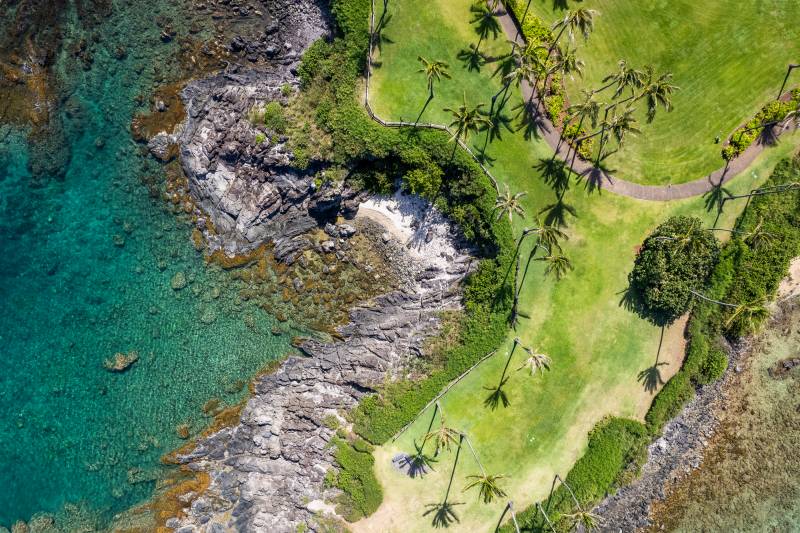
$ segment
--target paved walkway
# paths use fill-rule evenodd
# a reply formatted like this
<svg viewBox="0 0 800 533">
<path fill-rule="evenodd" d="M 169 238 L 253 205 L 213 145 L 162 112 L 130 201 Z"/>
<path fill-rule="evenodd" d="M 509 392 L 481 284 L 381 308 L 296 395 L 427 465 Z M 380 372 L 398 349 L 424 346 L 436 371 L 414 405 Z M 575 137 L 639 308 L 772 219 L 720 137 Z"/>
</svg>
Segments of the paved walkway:
<svg viewBox="0 0 800 533">
<path fill-rule="evenodd" d="M 682 199 L 704 194 L 718 185 L 726 183 L 747 169 L 764 149 L 773 144 L 761 136 L 738 157 L 725 166 L 706 176 L 693 181 L 674 185 L 649 186 L 623 180 L 595 167 L 589 162 L 576 157 L 571 170 L 586 180 L 587 188 L 594 190 L 607 190 L 616 194 L 643 200 L 664 201 Z M 532 86 L 527 82 L 523 82 L 521 86 L 523 98 L 531 102 L 530 111 L 541 136 L 562 160 L 566 160 L 570 148 L 567 142 L 560 142 L 560 132 L 549 119 L 543 110 Z M 515 41 L 518 45 L 525 46 L 525 41 L 518 29 L 514 18 L 507 12 L 501 8 L 496 14 L 505 34 L 510 41 Z M 786 130 L 786 125 L 780 125 L 775 130 L 776 138 Z"/>
</svg>

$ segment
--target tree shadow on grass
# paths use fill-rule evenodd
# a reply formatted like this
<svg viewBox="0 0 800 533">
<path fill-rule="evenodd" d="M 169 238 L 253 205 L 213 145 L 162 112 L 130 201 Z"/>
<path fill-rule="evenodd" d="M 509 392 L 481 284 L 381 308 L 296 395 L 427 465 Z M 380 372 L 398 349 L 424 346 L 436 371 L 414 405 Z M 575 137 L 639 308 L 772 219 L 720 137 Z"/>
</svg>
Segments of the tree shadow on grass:
<svg viewBox="0 0 800 533">
<path fill-rule="evenodd" d="M 499 381 L 497 385 L 493 387 L 484 386 L 483 389 L 490 391 L 490 393 L 484 401 L 484 406 L 494 411 L 502 404 L 504 408 L 509 406 L 510 402 L 504 389 L 503 388 L 507 383 L 509 378 L 506 375 L 509 365 L 517 346 L 519 343 L 516 338 L 507 359 Z"/>
<path fill-rule="evenodd" d="M 662 378 L 660 368 L 662 366 L 668 365 L 668 362 L 659 362 L 661 348 L 662 348 L 665 331 L 665 326 L 662 326 L 660 339 L 657 353 L 655 363 L 651 366 L 638 373 L 637 381 L 641 382 L 646 392 L 653 394 L 657 391 L 659 387 L 664 385 L 665 383 Z"/>
<path fill-rule="evenodd" d="M 431 524 L 435 528 L 448 528 L 454 523 L 459 523 L 460 521 L 455 510 L 455 506 L 461 505 L 465 502 L 449 502 L 449 494 L 451 489 L 463 442 L 463 434 L 460 439 L 447 488 L 443 501 L 426 505 L 426 510 L 423 514 L 423 516 L 433 515 Z"/>
<path fill-rule="evenodd" d="M 469 47 L 458 52 L 457 57 L 464 65 L 465 68 L 469 71 L 480 71 L 483 66 L 486 62 L 486 58 L 485 57 L 474 44 L 470 44 Z"/>
</svg>

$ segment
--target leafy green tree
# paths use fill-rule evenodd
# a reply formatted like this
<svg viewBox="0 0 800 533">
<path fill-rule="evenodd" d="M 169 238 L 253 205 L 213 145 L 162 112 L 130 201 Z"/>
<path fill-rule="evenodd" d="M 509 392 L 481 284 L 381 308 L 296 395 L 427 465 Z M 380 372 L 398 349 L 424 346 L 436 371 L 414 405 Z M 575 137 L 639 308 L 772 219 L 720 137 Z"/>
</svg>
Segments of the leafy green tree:
<svg viewBox="0 0 800 533">
<path fill-rule="evenodd" d="M 634 267 L 629 276 L 630 287 L 634 292 L 640 305 L 638 309 L 642 315 L 658 325 L 668 325 L 691 308 L 693 300 L 693 291 L 701 290 L 717 260 L 720 250 L 718 241 L 712 233 L 704 230 L 700 219 L 693 217 L 677 216 L 669 219 L 656 228 L 652 234 L 646 239 L 635 261 Z"/>
</svg>

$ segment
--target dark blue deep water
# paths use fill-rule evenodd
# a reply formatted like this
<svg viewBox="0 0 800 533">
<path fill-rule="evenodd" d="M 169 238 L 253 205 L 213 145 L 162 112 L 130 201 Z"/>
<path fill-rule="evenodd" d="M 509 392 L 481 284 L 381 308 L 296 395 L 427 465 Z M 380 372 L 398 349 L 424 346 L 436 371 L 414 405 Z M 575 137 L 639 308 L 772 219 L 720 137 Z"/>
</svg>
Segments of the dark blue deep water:
<svg viewBox="0 0 800 533">
<path fill-rule="evenodd" d="M 238 297 L 238 283 L 227 273 L 205 264 L 201 252 L 194 250 L 189 222 L 174 215 L 161 197 L 152 198 L 141 180 L 146 174 L 163 181 L 163 169 L 145 158 L 129 133 L 132 115 L 141 110 L 135 96 L 151 91 L 157 70 L 163 77 L 178 43 L 163 43 L 153 19 L 158 15 L 171 15 L 180 34 L 181 13 L 170 13 L 176 4 L 158 0 L 114 3 L 112 14 L 103 24 L 90 70 L 78 69 L 65 51 L 56 63 L 67 95 L 52 107 L 62 120 L 64 134 L 59 142 L 70 156 L 62 179 L 39 179 L 32 185 L 27 163 L 31 152 L 25 127 L 0 126 L 0 525 L 8 526 L 40 512 L 57 513 L 68 503 L 82 503 L 105 519 L 149 497 L 164 468 L 158 458 L 182 444 L 175 427 L 188 423 L 194 434 L 210 421 L 202 406 L 216 396 L 226 405 L 241 401 L 248 389 L 241 386 L 269 361 L 289 350 L 289 335 L 273 335 L 274 318 Z M 117 352 L 137 351 L 140 358 L 126 373 L 111 373 L 102 363 Z M 184 274 L 188 286 L 176 292 L 169 282 L 178 271 Z M 118 60 L 112 53 L 119 44 L 127 48 L 127 57 Z M 79 39 L 79 28 L 67 26 L 68 39 Z"/>
</svg>

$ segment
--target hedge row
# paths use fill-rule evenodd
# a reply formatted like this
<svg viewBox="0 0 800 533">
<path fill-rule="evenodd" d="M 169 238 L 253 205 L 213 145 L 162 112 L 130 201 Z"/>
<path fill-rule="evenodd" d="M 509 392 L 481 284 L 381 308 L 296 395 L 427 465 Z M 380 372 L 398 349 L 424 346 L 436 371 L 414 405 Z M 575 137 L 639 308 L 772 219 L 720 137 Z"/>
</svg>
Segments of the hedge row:
<svg viewBox="0 0 800 533">
<path fill-rule="evenodd" d="M 775 100 L 766 105 L 748 122 L 734 131 L 727 144 L 722 150 L 722 156 L 724 160 L 729 161 L 737 157 L 747 149 L 763 132 L 765 124 L 773 124 L 782 121 L 790 111 L 797 110 L 800 105 L 800 87 L 791 91 L 789 101 Z"/>
<path fill-rule="evenodd" d="M 555 38 L 549 26 L 540 18 L 527 9 L 531 3 L 527 0 L 510 0 L 506 2 L 506 8 L 516 21 L 528 45 L 540 45 L 546 48 L 536 51 L 543 60 L 548 55 L 547 50 Z M 547 91 L 543 100 L 545 110 L 552 122 L 559 126 L 566 100 L 561 76 L 556 73 L 551 76 L 551 83 L 546 89 Z M 552 66 L 553 59 L 548 60 L 548 69 Z M 540 90 L 544 88 L 540 86 Z"/>
<path fill-rule="evenodd" d="M 439 392 L 444 385 L 502 342 L 507 334 L 512 295 L 510 278 L 505 276 L 513 261 L 514 243 L 510 225 L 506 219 L 496 220 L 493 214 L 496 193 L 489 179 L 469 156 L 454 147 L 445 133 L 439 131 L 384 128 L 370 119 L 361 103 L 363 96 L 358 93 L 368 47 L 370 0 L 332 0 L 331 9 L 339 32 L 331 42 L 320 40 L 308 49 L 298 70 L 304 95 L 309 99 L 315 125 L 329 135 L 333 142 L 320 161 L 313 161 L 309 168 L 319 167 L 338 168 L 352 186 L 380 192 L 390 192 L 399 180 L 405 188 L 435 201 L 437 207 L 456 223 L 465 237 L 475 245 L 481 258 L 476 271 L 466 281 L 464 301 L 466 310 L 460 329 L 460 343 L 446 353 L 445 363 L 423 380 L 386 383 L 378 393 L 364 398 L 351 415 L 356 433 L 373 444 L 382 444 L 414 417 L 423 406 Z M 339 473 L 328 481 L 346 492 L 339 503 L 349 521 L 374 512 L 383 497 L 371 467 L 372 455 L 355 449 L 341 438 L 336 441 Z M 289 140 L 299 132 L 288 131 Z"/>
<path fill-rule="evenodd" d="M 687 329 L 687 353 L 681 369 L 657 394 L 645 418 L 646 424 L 619 418 L 610 418 L 603 421 L 590 433 L 588 449 L 573 467 L 566 479 L 584 508 L 590 508 L 636 475 L 646 458 L 646 444 L 661 433 L 665 424 L 677 415 L 694 396 L 696 386 L 713 382 L 721 377 L 728 365 L 727 355 L 723 347 L 724 336 L 737 337 L 751 332 L 726 330 L 725 325 L 732 309 L 704 302 L 694 307 Z M 778 194 L 753 197 L 744 213 L 739 217 L 736 227 L 741 232 L 724 247 L 705 292 L 711 298 L 737 303 L 773 298 L 792 258 L 800 254 L 800 190 Z M 573 502 L 565 488 L 561 485 L 553 494 L 549 502 L 540 502 L 559 531 L 567 531 L 573 526 L 566 515 L 575 511 Z M 800 181 L 800 158 L 780 162 L 764 187 Z M 516 515 L 523 531 L 549 531 L 549 527 L 533 505 Z M 771 240 L 755 248 L 748 244 L 748 234 L 758 227 L 772 235 Z M 511 533 L 514 527 L 507 523 L 500 531 Z"/>
</svg>

